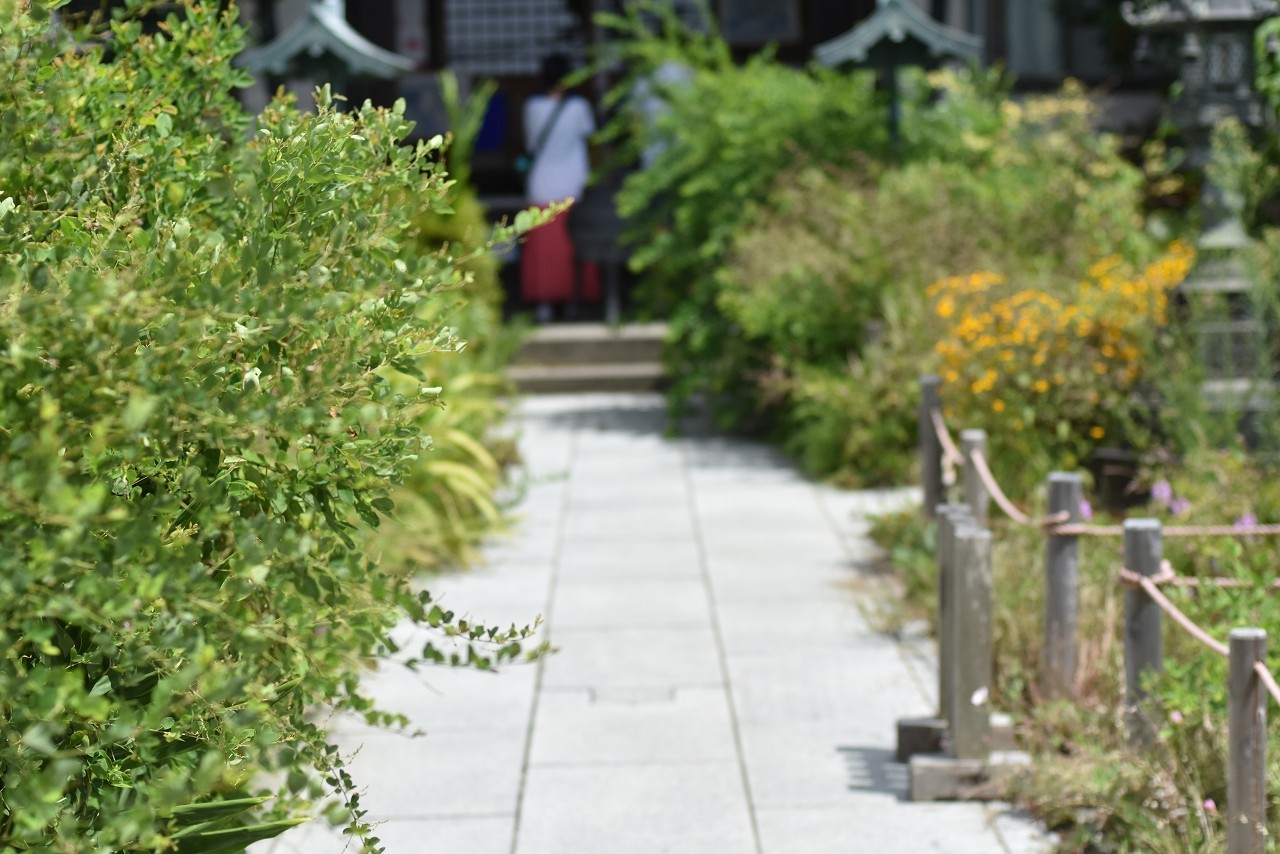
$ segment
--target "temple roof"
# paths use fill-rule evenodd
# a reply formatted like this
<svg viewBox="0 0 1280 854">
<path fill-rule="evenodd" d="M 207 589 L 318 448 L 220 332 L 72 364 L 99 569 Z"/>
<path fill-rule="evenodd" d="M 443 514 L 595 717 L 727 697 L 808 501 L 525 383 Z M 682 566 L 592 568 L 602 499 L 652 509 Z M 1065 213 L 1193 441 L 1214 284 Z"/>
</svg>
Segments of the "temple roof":
<svg viewBox="0 0 1280 854">
<path fill-rule="evenodd" d="M 1170 27 L 1191 23 L 1243 23 L 1259 21 L 1280 12 L 1280 4 L 1275 0 L 1163 0 L 1159 2 L 1130 2 L 1121 4 L 1122 15 L 1130 25 L 1144 29 Z"/>
<path fill-rule="evenodd" d="M 237 64 L 253 72 L 285 73 L 293 59 L 304 53 L 316 59 L 327 52 L 340 60 L 352 74 L 388 78 L 394 78 L 415 68 L 414 61 L 372 43 L 350 26 L 346 19 L 344 0 L 311 0 L 306 13 L 286 31 L 270 42 L 242 53 L 237 59 Z"/>
<path fill-rule="evenodd" d="M 826 66 L 881 64 L 891 61 L 895 64 L 924 64 L 928 61 L 949 58 L 977 61 L 981 59 L 983 43 L 980 37 L 936 21 L 906 0 L 879 0 L 876 12 L 850 31 L 816 47 L 813 54 L 818 62 Z M 885 48 L 896 49 L 891 58 Z"/>
</svg>

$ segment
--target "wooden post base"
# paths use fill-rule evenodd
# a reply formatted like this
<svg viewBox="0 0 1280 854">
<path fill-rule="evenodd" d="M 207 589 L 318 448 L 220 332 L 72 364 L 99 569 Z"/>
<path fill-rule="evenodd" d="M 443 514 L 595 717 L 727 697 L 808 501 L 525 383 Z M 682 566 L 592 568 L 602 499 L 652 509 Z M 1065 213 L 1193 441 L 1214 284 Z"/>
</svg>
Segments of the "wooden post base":
<svg viewBox="0 0 1280 854">
<path fill-rule="evenodd" d="M 937 717 L 903 718 L 897 721 L 897 737 L 895 761 L 906 764 L 913 756 L 924 754 L 940 754 L 945 752 L 946 730 L 946 721 Z M 1016 750 L 1015 736 L 1011 716 L 996 711 L 990 715 L 990 750 L 997 752 L 1007 752 Z"/>
</svg>

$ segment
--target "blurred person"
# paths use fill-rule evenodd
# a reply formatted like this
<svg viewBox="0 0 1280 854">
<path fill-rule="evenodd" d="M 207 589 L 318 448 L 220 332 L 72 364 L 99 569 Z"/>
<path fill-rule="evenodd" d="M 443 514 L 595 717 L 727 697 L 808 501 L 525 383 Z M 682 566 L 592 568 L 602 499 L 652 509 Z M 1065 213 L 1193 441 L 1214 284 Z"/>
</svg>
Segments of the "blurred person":
<svg viewBox="0 0 1280 854">
<path fill-rule="evenodd" d="M 541 71 L 545 92 L 530 98 L 524 106 L 523 115 L 525 146 L 531 160 L 527 176 L 526 197 L 529 204 L 543 208 L 557 201 L 581 199 L 590 173 L 588 138 L 597 130 L 592 110 L 586 99 L 568 90 L 563 81 L 572 69 L 569 59 L 562 54 L 551 54 L 543 60 Z M 599 299 L 599 274 L 595 264 L 578 266 L 568 227 L 568 210 L 526 235 L 521 255 L 521 293 L 525 303 L 536 305 L 535 316 L 540 323 L 553 319 L 555 305 L 569 303 L 577 296 L 592 300 Z"/>
<path fill-rule="evenodd" d="M 662 119 L 671 112 L 670 101 L 672 94 L 689 86 L 693 79 L 693 72 L 687 65 L 673 60 L 665 60 L 652 71 L 638 81 L 632 94 L 634 110 L 642 124 L 642 131 L 648 141 L 640 156 L 640 166 L 644 169 L 652 168 L 662 153 L 667 150 L 668 144 L 660 135 L 659 125 Z"/>
</svg>

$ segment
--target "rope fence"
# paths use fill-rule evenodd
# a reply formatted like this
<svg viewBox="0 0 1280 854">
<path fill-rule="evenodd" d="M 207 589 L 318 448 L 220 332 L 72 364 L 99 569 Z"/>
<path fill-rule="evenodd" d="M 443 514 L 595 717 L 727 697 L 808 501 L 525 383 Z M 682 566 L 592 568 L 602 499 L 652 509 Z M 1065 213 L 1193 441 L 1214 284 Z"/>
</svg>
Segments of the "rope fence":
<svg viewBox="0 0 1280 854">
<path fill-rule="evenodd" d="M 1159 576 L 1153 577 L 1144 576 L 1127 569 L 1121 569 L 1120 574 L 1121 581 L 1128 586 L 1140 588 L 1166 613 L 1198 642 L 1224 657 L 1230 656 L 1228 647 L 1215 639 L 1197 625 L 1163 595 L 1157 582 Z"/>
<path fill-rule="evenodd" d="M 973 450 L 972 459 L 976 472 L 983 482 L 988 494 L 1008 517 L 1020 525 L 1029 526 L 1033 524 L 1031 518 L 1019 510 L 1010 500 L 999 485 L 989 467 L 981 450 Z"/>
<path fill-rule="evenodd" d="M 963 465 L 965 461 L 949 432 L 942 413 L 939 409 L 934 408 L 929 411 L 932 424 L 942 448 L 945 459 L 954 465 Z"/>
<path fill-rule="evenodd" d="M 1118 537 L 1123 535 L 1123 526 L 1068 524 L 1070 513 L 1057 513 L 1036 521 L 1019 509 L 1000 486 L 989 466 L 984 452 L 977 448 L 967 457 L 954 443 L 940 410 L 935 408 L 929 411 L 930 421 L 941 446 L 945 463 L 955 466 L 971 463 L 989 498 L 994 501 L 1004 514 L 1019 525 L 1044 527 L 1050 534 L 1062 536 L 1085 536 Z M 1280 535 L 1280 523 L 1257 524 L 1237 524 L 1228 525 L 1167 526 L 1162 530 L 1165 537 L 1229 536 L 1236 537 Z"/>
<path fill-rule="evenodd" d="M 1176 606 L 1161 588 L 1241 589 L 1258 586 L 1280 591 L 1280 579 L 1259 584 L 1235 578 L 1180 576 L 1161 554 L 1163 537 L 1251 537 L 1280 535 L 1280 524 L 1185 525 L 1164 527 L 1155 519 L 1127 519 L 1123 525 L 1083 524 L 1083 475 L 1056 471 L 1049 476 L 1047 513 L 1035 519 L 1010 499 L 992 472 L 986 453 L 986 432 L 964 429 L 956 446 L 941 412 L 938 377 L 923 377 L 919 424 L 926 513 L 937 522 L 940 723 L 951 741 L 973 744 L 976 699 L 970 702 L 970 686 L 990 684 L 991 580 L 988 504 L 993 502 L 1015 525 L 1041 528 L 1046 536 L 1045 611 L 1041 687 L 1046 698 L 1075 699 L 1076 679 L 1080 538 L 1123 537 L 1125 558 L 1117 580 L 1125 587 L 1124 628 L 1126 699 L 1130 738 L 1140 748 L 1154 744 L 1159 730 L 1145 702 L 1149 673 L 1163 671 L 1161 619 L 1165 615 L 1200 644 L 1229 660 L 1228 795 L 1227 802 L 1228 854 L 1262 851 L 1266 843 L 1266 710 L 1271 698 L 1280 706 L 1280 685 L 1266 665 L 1266 631 L 1254 628 L 1233 628 L 1227 644 L 1219 641 Z M 963 468 L 963 503 L 949 503 L 945 495 L 943 469 Z M 952 745 L 952 757 L 975 758 Z M 975 651 L 987 659 L 975 666 L 970 659 Z M 974 681 L 973 668 L 978 666 L 982 681 Z M 973 641 L 975 630 L 986 639 Z"/>
<path fill-rule="evenodd" d="M 1280 705 L 1280 686 L 1271 672 L 1262 661 L 1256 661 L 1254 665 L 1253 669 L 1277 704 Z"/>
<path fill-rule="evenodd" d="M 1199 644 L 1228 659 L 1228 737 L 1226 817 L 1228 854 L 1252 854 L 1266 850 L 1269 832 L 1266 826 L 1267 802 L 1267 706 L 1272 698 L 1280 706 L 1280 688 L 1266 664 L 1266 631 L 1256 628 L 1237 628 L 1230 631 L 1228 643 L 1223 644 L 1180 610 L 1160 590 L 1161 585 L 1177 586 L 1178 578 L 1170 562 L 1162 558 L 1162 532 L 1158 520 L 1137 519 L 1125 523 L 1125 567 L 1119 571 L 1119 582 L 1127 588 L 1125 607 L 1125 649 L 1126 703 L 1129 711 L 1131 739 L 1139 749 L 1154 743 L 1157 727 L 1144 708 L 1146 675 L 1163 671 L 1161 615 L 1167 615 Z"/>
</svg>

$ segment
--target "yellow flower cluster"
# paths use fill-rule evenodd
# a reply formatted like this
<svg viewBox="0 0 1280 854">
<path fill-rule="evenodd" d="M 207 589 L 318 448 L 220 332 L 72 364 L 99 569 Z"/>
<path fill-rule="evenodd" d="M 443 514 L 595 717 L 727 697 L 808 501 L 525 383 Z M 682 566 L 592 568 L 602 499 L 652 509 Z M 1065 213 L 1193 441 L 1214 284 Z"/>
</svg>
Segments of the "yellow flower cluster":
<svg viewBox="0 0 1280 854">
<path fill-rule="evenodd" d="M 939 280 L 926 289 L 934 314 L 944 324 L 935 350 L 941 361 L 941 373 L 954 401 L 966 392 L 980 407 L 1000 414 L 1010 407 L 1016 412 L 1015 429 L 1030 427 L 1037 407 L 1092 409 L 1128 390 L 1141 374 L 1144 345 L 1153 329 L 1166 322 L 1169 291 L 1186 277 L 1194 260 L 1194 250 L 1186 243 L 1174 242 L 1162 257 L 1141 270 L 1133 270 L 1118 255 L 1096 262 L 1078 284 L 1055 289 L 1013 287 L 998 273 L 982 272 Z M 1044 414 L 1055 418 L 1085 416 L 1086 412 Z M 1104 430 L 1094 422 L 1094 436 Z"/>
</svg>

